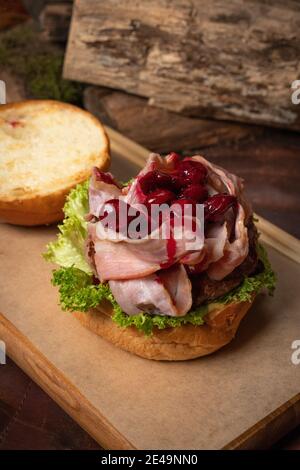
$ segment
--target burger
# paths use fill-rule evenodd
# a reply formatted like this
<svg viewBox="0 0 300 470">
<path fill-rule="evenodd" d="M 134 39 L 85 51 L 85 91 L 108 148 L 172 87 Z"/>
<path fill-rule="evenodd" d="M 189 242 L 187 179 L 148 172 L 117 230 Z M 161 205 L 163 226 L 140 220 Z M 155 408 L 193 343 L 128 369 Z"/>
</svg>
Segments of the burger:
<svg viewBox="0 0 300 470">
<path fill-rule="evenodd" d="M 267 289 L 272 295 L 275 284 L 275 277 L 263 246 L 259 244 L 253 211 L 244 194 L 243 180 L 200 156 L 182 157 L 173 152 L 164 157 L 154 153 L 150 154 L 145 166 L 136 177 L 125 184 L 117 182 L 112 174 L 93 167 L 91 178 L 71 191 L 64 207 L 65 218 L 59 228 L 58 238 L 47 246 L 45 259 L 61 266 L 53 272 L 52 284 L 58 287 L 62 309 L 70 311 L 89 329 L 119 347 L 144 358 L 156 360 L 187 360 L 212 353 L 233 340 L 241 321 L 250 308 L 259 292 Z"/>
</svg>

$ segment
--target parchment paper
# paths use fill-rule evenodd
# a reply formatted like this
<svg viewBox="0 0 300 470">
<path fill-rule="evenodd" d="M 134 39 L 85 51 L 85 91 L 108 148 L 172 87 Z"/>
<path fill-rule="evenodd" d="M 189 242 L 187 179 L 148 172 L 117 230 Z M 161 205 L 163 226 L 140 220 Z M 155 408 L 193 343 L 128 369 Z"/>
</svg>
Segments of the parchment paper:
<svg viewBox="0 0 300 470">
<path fill-rule="evenodd" d="M 279 253 L 269 248 L 272 263 L 279 276 L 278 286 L 274 299 L 261 295 L 239 328 L 237 337 L 231 344 L 212 356 L 182 363 L 166 363 L 149 361 L 124 352 L 82 327 L 72 315 L 61 311 L 58 305 L 58 291 L 50 284 L 51 272 L 54 267 L 44 261 L 41 256 L 47 242 L 55 237 L 56 228 L 22 228 L 0 224 L 0 310 L 81 392 L 135 447 L 143 449 L 182 449 L 221 448 L 300 391 L 300 367 L 291 362 L 291 343 L 300 337 L 300 291 L 299 287 L 300 265 L 289 260 Z M 119 179 L 126 181 L 137 171 L 135 166 L 115 154 L 112 163 L 112 171 Z"/>
<path fill-rule="evenodd" d="M 0 310 L 57 367 L 71 380 L 95 407 L 137 448 L 220 448 L 300 391 L 300 367 L 291 363 L 291 344 L 296 339 L 300 339 L 300 317 L 299 313 L 300 297 L 299 284 L 300 266 L 269 248 L 271 260 L 279 276 L 278 287 L 274 298 L 262 296 L 257 300 L 251 312 L 243 322 L 233 343 L 212 356 L 182 363 L 165 363 L 148 361 L 122 351 L 83 328 L 72 315 L 61 311 L 57 304 L 58 300 L 57 290 L 49 284 L 52 266 L 43 261 L 41 254 L 45 245 L 55 234 L 55 228 L 24 228 L 2 225 L 0 229 L 0 277 L 1 281 Z"/>
</svg>

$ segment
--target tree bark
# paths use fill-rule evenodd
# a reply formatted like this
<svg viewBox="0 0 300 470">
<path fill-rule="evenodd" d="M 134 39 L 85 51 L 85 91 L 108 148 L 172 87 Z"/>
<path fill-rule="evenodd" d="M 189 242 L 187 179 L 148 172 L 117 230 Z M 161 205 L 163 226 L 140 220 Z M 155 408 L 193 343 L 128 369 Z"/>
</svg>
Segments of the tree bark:
<svg viewBox="0 0 300 470">
<path fill-rule="evenodd" d="M 141 0 L 108 0 L 101 2 L 94 0 L 76 0 L 65 64 L 65 77 L 120 89 L 149 98 L 152 104 L 188 115 L 242 121 L 296 129 L 300 130 L 300 105 L 294 105 L 291 100 L 291 83 L 300 76 L 300 36 L 299 32 L 300 16 L 300 3 L 293 0 L 279 0 L 275 2 L 255 0 L 230 0 L 226 2 L 218 0 L 153 0 L 145 2 Z"/>
<path fill-rule="evenodd" d="M 151 150 L 161 152 L 180 151 L 205 147 L 231 145 L 251 137 L 263 134 L 264 128 L 260 126 L 241 125 L 237 123 L 188 117 L 154 106 L 149 106 L 146 99 L 111 89 L 93 86 L 88 86 L 84 91 L 84 107 L 100 119 L 105 124 L 117 130 L 121 133 Z"/>
</svg>

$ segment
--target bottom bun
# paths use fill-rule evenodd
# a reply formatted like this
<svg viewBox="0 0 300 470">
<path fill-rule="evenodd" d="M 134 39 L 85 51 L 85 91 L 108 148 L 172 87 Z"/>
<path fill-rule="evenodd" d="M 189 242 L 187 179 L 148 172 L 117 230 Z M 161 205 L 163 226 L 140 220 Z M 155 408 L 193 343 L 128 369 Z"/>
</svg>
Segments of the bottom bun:
<svg viewBox="0 0 300 470">
<path fill-rule="evenodd" d="M 152 336 L 147 336 L 135 328 L 134 326 L 125 328 L 119 326 L 111 320 L 111 308 L 108 303 L 87 313 L 77 312 L 74 313 L 77 319 L 86 327 L 95 333 L 121 348 L 144 358 L 155 360 L 180 361 L 191 359 L 210 354 L 227 344 L 233 339 L 240 323 L 242 319 L 246 314 L 253 303 L 254 297 L 251 302 L 247 302 L 233 303 L 225 305 L 217 304 L 215 308 L 208 313 L 205 324 L 201 326 L 194 326 L 189 324 L 173 328 L 168 328 L 161 330 L 154 328 Z"/>
</svg>

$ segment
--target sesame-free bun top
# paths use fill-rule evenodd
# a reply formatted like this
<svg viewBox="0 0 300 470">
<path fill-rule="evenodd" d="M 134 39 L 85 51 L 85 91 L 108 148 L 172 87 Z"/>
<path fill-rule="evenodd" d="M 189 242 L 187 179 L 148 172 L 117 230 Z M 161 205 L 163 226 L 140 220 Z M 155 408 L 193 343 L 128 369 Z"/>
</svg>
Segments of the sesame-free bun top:
<svg viewBox="0 0 300 470">
<path fill-rule="evenodd" d="M 25 225 L 37 225 L 55 222 L 63 218 L 62 209 L 66 196 L 72 187 L 88 178 L 94 165 L 102 169 L 107 169 L 110 161 L 108 138 L 102 125 L 93 115 L 73 105 L 49 100 L 30 100 L 1 106 L 0 108 L 0 220 L 11 223 Z"/>
</svg>

